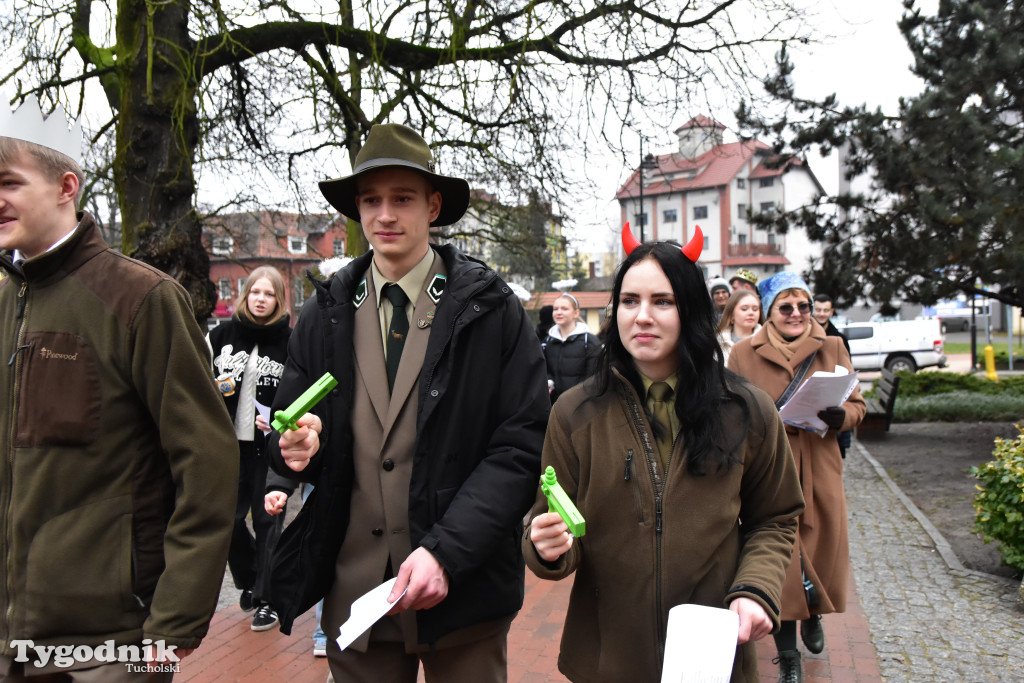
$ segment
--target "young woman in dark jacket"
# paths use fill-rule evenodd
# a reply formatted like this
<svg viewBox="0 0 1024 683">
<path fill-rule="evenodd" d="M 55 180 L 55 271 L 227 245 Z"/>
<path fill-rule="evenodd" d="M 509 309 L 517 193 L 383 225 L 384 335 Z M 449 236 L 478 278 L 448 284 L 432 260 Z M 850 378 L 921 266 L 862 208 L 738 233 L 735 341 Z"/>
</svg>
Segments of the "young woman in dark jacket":
<svg viewBox="0 0 1024 683">
<path fill-rule="evenodd" d="M 236 311 L 232 318 L 213 329 L 207 337 L 212 352 L 214 375 L 229 412 L 233 418 L 241 456 L 238 496 L 228 562 L 236 587 L 242 590 L 239 606 L 245 611 L 256 610 L 251 627 L 255 631 L 267 630 L 277 625 L 278 617 L 269 604 L 269 575 L 271 555 L 283 528 L 284 516 L 270 517 L 263 508 L 268 467 L 266 455 L 266 435 L 270 427 L 254 406 L 253 400 L 268 408 L 272 404 L 284 367 L 290 333 L 289 318 L 284 308 L 285 286 L 280 271 L 270 266 L 262 266 L 250 274 L 235 303 Z M 254 534 L 249 531 L 245 518 L 251 512 Z"/>
<path fill-rule="evenodd" d="M 598 338 L 588 331 L 586 324 L 579 320 L 579 305 L 577 299 L 567 292 L 554 301 L 552 316 L 555 324 L 549 329 L 544 345 L 544 350 L 547 366 L 549 392 L 553 404 L 564 391 L 579 383 L 594 373 L 602 346 Z"/>
<path fill-rule="evenodd" d="M 541 464 L 554 468 L 559 483 L 585 519 L 585 533 L 574 539 L 558 512 L 550 513 L 545 494 L 539 491 L 523 541 L 526 563 L 537 576 L 553 581 L 574 575 L 558 658 L 558 668 L 570 681 L 654 681 L 661 680 L 671 608 L 688 603 L 732 610 L 738 623 L 731 681 L 736 683 L 757 681 L 757 658 L 754 642 L 778 628 L 781 590 L 803 504 L 798 477 L 781 419 L 768 396 L 725 370 L 714 327 L 713 305 L 702 287 L 702 273 L 695 263 L 703 238 L 698 234 L 685 252 L 664 242 L 632 246 L 624 236 L 627 258 L 618 272 L 613 291 L 613 320 L 595 376 L 567 392 L 552 409 Z"/>
</svg>

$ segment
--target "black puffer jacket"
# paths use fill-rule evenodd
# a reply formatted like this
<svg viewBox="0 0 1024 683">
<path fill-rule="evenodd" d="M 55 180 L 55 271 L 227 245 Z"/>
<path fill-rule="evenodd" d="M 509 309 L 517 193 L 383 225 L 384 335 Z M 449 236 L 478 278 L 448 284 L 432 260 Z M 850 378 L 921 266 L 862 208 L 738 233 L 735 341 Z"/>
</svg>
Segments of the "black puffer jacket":
<svg viewBox="0 0 1024 683">
<path fill-rule="evenodd" d="M 544 364 L 534 331 L 518 298 L 492 270 L 446 245 L 433 247 L 443 258 L 448 274 L 446 289 L 438 304 L 418 385 L 417 443 L 409 494 L 409 528 L 412 545 L 429 549 L 450 576 L 449 594 L 438 606 L 417 612 L 419 640 L 431 644 L 449 632 L 481 622 L 508 616 L 521 608 L 524 595 L 524 562 L 519 545 L 523 518 L 534 498 L 540 474 L 540 457 L 550 405 L 547 398 Z M 274 408 L 284 408 L 328 370 L 340 384 L 312 410 L 324 423 L 319 452 L 302 473 L 290 471 L 281 458 L 276 432 L 270 439 L 271 466 L 280 473 L 316 484 L 312 495 L 279 544 L 274 569 L 274 603 L 286 634 L 296 616 L 313 606 L 331 587 L 336 559 L 348 526 L 353 467 L 351 415 L 354 381 L 354 292 L 369 268 L 372 251 L 349 264 L 326 283 L 316 283 L 316 295 L 304 304 L 289 345 L 289 356 Z"/>
<path fill-rule="evenodd" d="M 564 340 L 550 333 L 544 343 L 544 351 L 547 367 L 547 375 L 554 385 L 550 397 L 553 404 L 561 394 L 593 374 L 596 369 L 598 357 L 602 348 L 600 340 L 588 331 L 585 324 L 577 323 L 576 329 Z"/>
</svg>

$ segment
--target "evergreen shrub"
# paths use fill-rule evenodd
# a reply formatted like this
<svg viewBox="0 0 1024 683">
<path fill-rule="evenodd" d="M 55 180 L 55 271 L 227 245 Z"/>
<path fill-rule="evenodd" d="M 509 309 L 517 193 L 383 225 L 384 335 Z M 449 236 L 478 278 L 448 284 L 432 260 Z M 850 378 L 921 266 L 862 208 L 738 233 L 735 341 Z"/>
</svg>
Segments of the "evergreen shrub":
<svg viewBox="0 0 1024 683">
<path fill-rule="evenodd" d="M 980 482 L 975 486 L 978 490 L 973 503 L 975 514 L 974 532 L 980 534 L 985 542 L 998 541 L 1000 545 L 999 550 L 1005 563 L 1019 569 L 1024 569 L 1024 429 L 1018 424 L 1019 436 L 1011 441 L 996 437 L 992 461 L 971 469 L 971 474 Z"/>
</svg>

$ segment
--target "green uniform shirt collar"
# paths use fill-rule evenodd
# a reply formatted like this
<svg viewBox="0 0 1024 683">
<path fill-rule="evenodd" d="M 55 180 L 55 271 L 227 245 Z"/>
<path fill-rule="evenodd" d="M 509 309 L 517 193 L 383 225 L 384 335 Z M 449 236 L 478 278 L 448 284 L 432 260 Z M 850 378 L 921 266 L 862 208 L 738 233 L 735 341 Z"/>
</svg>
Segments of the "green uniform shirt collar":
<svg viewBox="0 0 1024 683">
<path fill-rule="evenodd" d="M 434 260 L 434 250 L 428 247 L 426 253 L 419 263 L 396 283 L 405 292 L 410 304 L 410 311 L 414 309 L 419 295 L 423 290 Z M 377 298 L 378 308 L 386 298 L 379 295 L 383 287 L 390 282 L 378 269 L 375 262 L 371 261 L 371 275 Z"/>
</svg>

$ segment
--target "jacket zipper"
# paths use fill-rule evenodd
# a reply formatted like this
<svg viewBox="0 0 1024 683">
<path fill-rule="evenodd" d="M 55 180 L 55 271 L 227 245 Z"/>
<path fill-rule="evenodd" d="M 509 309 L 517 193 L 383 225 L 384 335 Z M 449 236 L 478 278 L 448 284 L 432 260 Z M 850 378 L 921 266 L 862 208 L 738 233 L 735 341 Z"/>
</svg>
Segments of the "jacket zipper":
<svg viewBox="0 0 1024 683">
<path fill-rule="evenodd" d="M 664 661 L 664 647 L 666 631 L 666 627 L 662 613 L 663 595 L 663 568 L 662 525 L 664 480 L 660 481 L 654 461 L 654 449 L 638 405 L 627 389 L 625 393 L 635 427 L 642 441 L 655 496 L 655 518 L 656 552 L 655 574 L 656 586 L 656 624 L 658 636 L 658 643 L 659 659 Z"/>
<path fill-rule="evenodd" d="M 633 481 L 631 486 L 633 494 L 636 519 L 638 524 L 643 524 L 643 510 L 641 494 L 639 488 L 639 482 L 633 475 L 633 461 L 634 453 L 633 449 L 628 449 L 625 463 L 624 480 L 628 482 Z"/>
<path fill-rule="evenodd" d="M 7 607 L 5 613 L 4 632 L 1 639 L 4 643 L 10 639 L 13 610 L 13 578 L 11 548 L 11 523 L 13 508 L 13 438 L 16 422 L 16 409 L 14 409 L 21 361 L 19 352 L 29 346 L 24 344 L 25 313 L 27 306 L 27 282 L 23 281 L 18 294 L 18 301 L 16 309 L 17 329 L 15 349 L 8 361 L 8 365 L 12 366 L 10 404 L 12 408 L 9 415 L 8 436 L 9 441 L 8 448 L 7 497 L 4 531 L 4 554 L 7 559 L 6 566 L 6 597 Z"/>
</svg>

